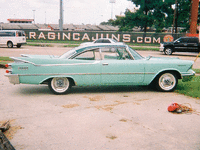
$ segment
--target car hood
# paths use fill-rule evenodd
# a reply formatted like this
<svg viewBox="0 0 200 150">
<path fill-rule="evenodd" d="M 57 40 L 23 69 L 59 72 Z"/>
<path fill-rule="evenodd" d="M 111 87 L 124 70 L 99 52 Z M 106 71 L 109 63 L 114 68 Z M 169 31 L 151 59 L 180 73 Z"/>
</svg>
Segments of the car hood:
<svg viewBox="0 0 200 150">
<path fill-rule="evenodd" d="M 167 45 L 173 45 L 175 43 L 171 42 L 165 42 L 162 44 Z"/>
<path fill-rule="evenodd" d="M 166 63 L 171 64 L 175 63 L 182 64 L 186 64 L 184 63 L 188 64 L 192 64 L 191 65 L 195 62 L 194 61 L 188 60 L 184 60 L 180 59 L 177 57 L 172 57 L 174 58 L 168 57 L 155 57 L 149 56 L 145 58 L 147 60 L 153 62 L 158 62 L 168 64 Z"/>
</svg>

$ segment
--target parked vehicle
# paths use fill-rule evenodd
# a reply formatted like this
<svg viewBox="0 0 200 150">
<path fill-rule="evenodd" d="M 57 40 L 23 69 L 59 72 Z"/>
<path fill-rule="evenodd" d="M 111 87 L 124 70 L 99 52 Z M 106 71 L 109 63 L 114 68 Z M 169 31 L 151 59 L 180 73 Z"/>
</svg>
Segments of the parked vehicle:
<svg viewBox="0 0 200 150">
<path fill-rule="evenodd" d="M 0 30 L 0 45 L 7 45 L 9 49 L 10 48 L 13 48 L 13 46 L 17 46 L 17 48 L 20 48 L 22 44 L 25 44 L 26 42 L 25 32 L 20 30 Z"/>
<path fill-rule="evenodd" d="M 172 42 L 161 43 L 160 46 L 160 51 L 167 55 L 172 55 L 173 52 L 200 52 L 200 46 L 199 39 L 196 37 L 182 37 Z"/>
<path fill-rule="evenodd" d="M 89 45 L 94 44 L 103 43 L 107 44 L 110 43 L 115 44 L 113 43 L 118 43 L 118 41 L 110 38 L 102 38 L 98 39 L 92 42 L 85 42 L 80 45 L 81 46 Z"/>
<path fill-rule="evenodd" d="M 184 76 L 190 76 L 196 74 L 192 69 L 193 61 L 183 60 L 176 58 L 169 58 L 143 57 L 127 45 L 118 43 L 114 44 L 98 44 L 86 46 L 80 46 L 72 49 L 59 57 L 46 55 L 20 55 L 23 57 L 10 57 L 15 61 L 6 66 L 9 67 L 5 76 L 9 78 L 10 83 L 17 84 L 23 83 L 24 84 L 47 84 L 52 92 L 56 94 L 62 94 L 68 92 L 72 86 L 89 86 L 112 85 L 154 85 L 158 90 L 167 92 L 172 91 L 176 88 L 179 79 L 180 79 Z"/>
</svg>

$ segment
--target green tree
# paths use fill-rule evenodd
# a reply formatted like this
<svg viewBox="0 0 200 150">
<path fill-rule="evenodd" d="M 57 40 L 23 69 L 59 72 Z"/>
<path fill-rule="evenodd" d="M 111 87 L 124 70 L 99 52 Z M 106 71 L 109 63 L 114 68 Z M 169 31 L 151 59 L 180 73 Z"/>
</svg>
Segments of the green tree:
<svg viewBox="0 0 200 150">
<path fill-rule="evenodd" d="M 108 22 L 101 22 L 100 25 L 112 25 L 114 20 L 113 19 L 109 19 Z"/>
<path fill-rule="evenodd" d="M 189 30 L 190 26 L 190 16 L 191 0 L 177 0 L 177 14 L 175 20 L 176 20 L 175 23 L 175 27 L 182 27 L 186 28 L 183 30 L 185 31 Z"/>
<path fill-rule="evenodd" d="M 172 4 L 173 3 L 169 1 L 157 0 L 130 0 L 139 8 L 136 12 L 132 12 L 128 10 L 126 10 L 125 15 L 125 17 L 117 17 L 117 18 L 113 23 L 113 25 L 118 25 L 120 28 L 120 30 L 125 30 L 123 29 L 130 30 L 135 26 L 142 27 L 140 28 L 144 30 L 145 34 L 147 30 L 147 27 L 152 27 L 153 25 L 156 29 L 156 32 L 160 32 L 166 24 L 165 25 L 165 20 L 167 20 L 169 24 L 169 18 L 173 16 L 171 15 L 167 15 L 167 13 L 173 14 L 173 10 L 171 6 Z M 120 22 L 121 20 L 122 22 L 122 23 Z"/>
<path fill-rule="evenodd" d="M 174 21 L 174 12 L 175 0 L 128 0 L 133 2 L 139 8 L 136 12 L 132 12 L 128 10 L 126 10 L 125 15 L 125 17 L 117 17 L 115 18 L 117 19 L 112 22 L 113 25 L 118 25 L 121 31 L 126 31 L 130 30 L 134 27 L 136 26 L 140 27 L 144 30 L 145 34 L 147 30 L 147 27 L 152 27 L 152 26 L 156 28 L 156 32 L 161 32 L 164 27 L 168 28 L 173 26 L 173 22 L 178 27 L 185 27 L 186 30 L 190 29 L 189 28 L 190 7 L 191 0 L 177 0 L 177 6 L 175 18 L 175 23 Z"/>
</svg>

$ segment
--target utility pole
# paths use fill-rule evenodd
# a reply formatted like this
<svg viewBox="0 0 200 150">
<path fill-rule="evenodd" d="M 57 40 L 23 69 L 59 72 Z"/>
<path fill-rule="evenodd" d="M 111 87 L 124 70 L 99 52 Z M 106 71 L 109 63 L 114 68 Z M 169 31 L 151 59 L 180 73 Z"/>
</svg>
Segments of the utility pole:
<svg viewBox="0 0 200 150">
<path fill-rule="evenodd" d="M 174 26 L 176 22 L 176 32 L 174 33 L 177 33 L 177 19 L 178 21 L 177 14 L 178 9 L 177 11 L 178 4 L 177 0 L 175 2 L 174 16 L 173 21 L 173 22 L 172 35 L 174 32 Z"/>
<path fill-rule="evenodd" d="M 108 2 L 110 2 L 112 6 L 111 11 L 111 19 L 113 19 L 113 4 L 116 3 L 116 0 L 111 0 Z"/>
<path fill-rule="evenodd" d="M 35 11 L 37 10 L 31 10 L 33 11 L 33 15 L 34 23 L 35 25 Z"/>
<path fill-rule="evenodd" d="M 63 0 L 60 0 L 60 14 L 59 25 L 60 31 L 63 31 Z"/>
</svg>

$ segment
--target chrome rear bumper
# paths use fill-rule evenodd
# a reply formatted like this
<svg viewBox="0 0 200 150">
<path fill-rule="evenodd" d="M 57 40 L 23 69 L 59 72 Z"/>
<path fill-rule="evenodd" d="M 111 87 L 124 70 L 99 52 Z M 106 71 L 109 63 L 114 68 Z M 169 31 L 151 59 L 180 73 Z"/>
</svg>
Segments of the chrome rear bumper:
<svg viewBox="0 0 200 150">
<path fill-rule="evenodd" d="M 19 78 L 18 74 L 5 74 L 5 76 L 9 78 L 9 82 L 13 84 L 20 84 L 19 79 Z"/>
</svg>

